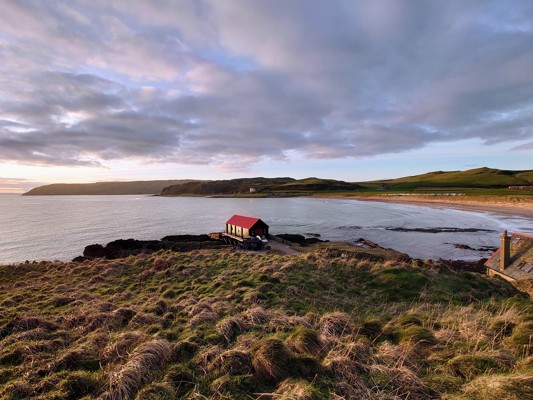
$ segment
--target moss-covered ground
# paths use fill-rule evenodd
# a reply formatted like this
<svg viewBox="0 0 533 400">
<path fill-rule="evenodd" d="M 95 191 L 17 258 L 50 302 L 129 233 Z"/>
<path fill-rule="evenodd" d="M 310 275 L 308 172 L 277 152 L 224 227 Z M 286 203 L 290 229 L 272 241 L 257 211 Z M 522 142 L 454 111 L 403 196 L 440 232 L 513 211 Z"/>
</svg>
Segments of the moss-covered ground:
<svg viewBox="0 0 533 400">
<path fill-rule="evenodd" d="M 372 262 L 309 252 L 298 257 L 225 251 L 165 252 L 110 261 L 97 260 L 80 263 L 31 263 L 0 267 L 0 399 L 261 399 L 524 399 L 533 397 L 533 304 L 529 298 L 504 281 L 472 273 L 457 273 L 434 265 L 396 261 Z"/>
</svg>

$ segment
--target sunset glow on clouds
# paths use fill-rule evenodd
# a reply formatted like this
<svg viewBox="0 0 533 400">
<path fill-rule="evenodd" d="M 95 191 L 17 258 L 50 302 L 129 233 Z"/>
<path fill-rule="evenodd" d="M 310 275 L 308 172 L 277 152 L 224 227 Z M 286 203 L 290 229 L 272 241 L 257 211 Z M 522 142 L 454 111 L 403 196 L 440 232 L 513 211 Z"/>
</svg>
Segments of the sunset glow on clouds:
<svg viewBox="0 0 533 400">
<path fill-rule="evenodd" d="M 0 27 L 0 191 L 21 191 L 38 182 L 62 182 L 126 179 L 227 178 L 245 176 L 317 176 L 350 180 L 385 178 L 440 169 L 467 169 L 470 165 L 529 170 L 533 165 L 533 5 L 530 1 L 328 1 L 24 1 L 2 1 Z"/>
</svg>

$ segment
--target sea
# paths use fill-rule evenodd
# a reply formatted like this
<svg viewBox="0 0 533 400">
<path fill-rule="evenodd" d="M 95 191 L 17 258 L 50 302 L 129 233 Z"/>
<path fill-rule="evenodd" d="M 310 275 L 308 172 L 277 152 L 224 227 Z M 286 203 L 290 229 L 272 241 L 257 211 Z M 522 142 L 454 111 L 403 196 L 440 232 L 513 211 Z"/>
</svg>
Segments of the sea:
<svg viewBox="0 0 533 400">
<path fill-rule="evenodd" d="M 335 199 L 305 198 L 218 198 L 196 197 L 163 197 L 143 195 L 111 196 L 36 196 L 0 195 L 0 264 L 12 264 L 31 260 L 54 260 L 67 261 L 82 254 L 85 246 L 97 243 L 104 245 L 112 240 L 133 238 L 142 240 L 159 239 L 167 235 L 196 234 L 223 231 L 226 221 L 235 213 L 259 217 L 269 225 L 271 234 L 292 233 L 319 237 L 324 240 L 354 242 L 361 238 L 370 240 L 382 246 L 404 252 L 415 258 L 428 259 L 456 259 L 473 260 L 489 256 L 492 251 L 479 249 L 486 247 L 497 247 L 503 230 L 533 234 L 533 220 L 524 217 L 498 214 L 493 212 L 473 212 L 441 207 Z M 454 228 L 474 230 L 469 232 L 420 232 L 408 230 L 421 228 Z M 457 248 L 457 245 L 467 245 L 471 249 Z"/>
</svg>

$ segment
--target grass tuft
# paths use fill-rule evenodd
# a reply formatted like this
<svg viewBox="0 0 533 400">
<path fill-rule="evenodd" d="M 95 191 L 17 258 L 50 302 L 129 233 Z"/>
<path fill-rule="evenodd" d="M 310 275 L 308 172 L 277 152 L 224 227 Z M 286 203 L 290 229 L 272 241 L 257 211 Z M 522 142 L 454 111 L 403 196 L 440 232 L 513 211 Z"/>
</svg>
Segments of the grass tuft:
<svg viewBox="0 0 533 400">
<path fill-rule="evenodd" d="M 141 344 L 137 347 L 132 354 L 127 363 L 117 370 L 112 371 L 109 378 L 110 384 L 109 399 L 124 400 L 133 397 L 140 388 L 142 384 L 146 383 L 161 367 L 163 367 L 170 358 L 171 350 L 169 343 L 163 340 L 155 340 Z"/>
<path fill-rule="evenodd" d="M 227 342 L 234 340 L 237 335 L 245 331 L 249 328 L 249 324 L 243 318 L 237 317 L 228 317 L 217 323 L 216 328 L 217 332 L 222 335 Z"/>
<path fill-rule="evenodd" d="M 352 332 L 353 328 L 350 322 L 350 317 L 346 313 L 337 311 L 325 314 L 320 320 L 319 323 L 320 329 L 320 333 L 326 338 L 336 337 L 349 334 Z"/>
<path fill-rule="evenodd" d="M 318 332 L 310 328 L 302 326 L 298 326 L 291 334 L 288 339 L 288 344 L 291 349 L 292 350 L 297 353 L 308 353 L 316 356 L 320 354 L 323 348 L 323 344 L 319 336 Z"/>
<path fill-rule="evenodd" d="M 278 381 L 288 376 L 292 355 L 284 342 L 276 338 L 268 338 L 262 340 L 257 343 L 252 350 L 252 362 L 256 375 L 260 378 L 272 381 Z"/>
</svg>

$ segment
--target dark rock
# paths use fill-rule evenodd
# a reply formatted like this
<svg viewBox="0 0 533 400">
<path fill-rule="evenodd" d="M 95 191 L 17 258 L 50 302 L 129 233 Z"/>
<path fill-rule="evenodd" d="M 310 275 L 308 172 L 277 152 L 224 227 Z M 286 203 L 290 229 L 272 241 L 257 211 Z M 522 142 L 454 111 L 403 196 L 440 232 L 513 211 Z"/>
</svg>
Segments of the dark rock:
<svg viewBox="0 0 533 400">
<path fill-rule="evenodd" d="M 160 240 L 150 240 L 120 239 L 110 242 L 105 247 L 98 244 L 87 246 L 84 251 L 84 257 L 76 257 L 75 260 L 82 261 L 86 259 L 98 258 L 115 259 L 143 253 L 152 253 L 161 250 L 167 250 L 183 252 L 201 249 L 211 249 L 218 248 L 224 244 L 220 241 L 210 238 L 209 235 L 174 235 L 172 236 L 167 236 Z"/>
<path fill-rule="evenodd" d="M 298 234 L 278 234 L 280 235 L 275 235 L 292 243 L 301 244 L 299 245 L 305 246 L 310 244 L 314 244 L 320 242 L 328 242 L 314 237 L 310 238 L 306 238 L 302 235 Z"/>
<path fill-rule="evenodd" d="M 295 234 L 280 234 L 276 236 L 293 243 L 302 244 L 306 242 L 305 238 L 303 235 Z"/>
<path fill-rule="evenodd" d="M 378 244 L 369 240 L 362 238 L 359 238 L 354 242 L 362 247 L 369 248 L 382 248 Z"/>
<path fill-rule="evenodd" d="M 433 263 L 434 265 L 447 268 L 456 271 L 464 271 L 482 273 L 486 273 L 486 268 L 484 265 L 487 260 L 486 258 L 483 258 L 475 261 L 457 260 L 449 260 L 439 259 Z"/>
<path fill-rule="evenodd" d="M 161 239 L 161 241 L 166 242 L 180 243 L 197 242 L 208 242 L 213 240 L 210 236 L 206 234 L 201 234 L 203 235 L 174 235 L 166 236 Z"/>
<path fill-rule="evenodd" d="M 454 244 L 454 247 L 460 249 L 471 250 L 475 250 L 475 249 L 468 245 L 464 244 Z"/>
<path fill-rule="evenodd" d="M 323 240 L 321 240 L 315 237 L 311 237 L 313 238 L 306 238 L 305 241 L 306 244 L 313 244 L 321 242 L 326 242 Z"/>
<path fill-rule="evenodd" d="M 465 244 L 461 244 L 447 243 L 448 244 L 453 244 L 455 248 L 469 250 L 481 252 L 493 252 L 497 250 L 498 249 L 497 247 L 487 246 L 483 246 L 479 248 L 474 248 L 470 246 Z"/>
<path fill-rule="evenodd" d="M 476 228 L 454 228 L 450 227 L 430 228 L 414 228 L 394 227 L 390 227 L 385 230 L 400 232 L 411 232 L 434 233 L 457 233 L 462 232 L 466 233 L 479 232 L 495 232 L 492 230 Z"/>
<path fill-rule="evenodd" d="M 106 253 L 106 252 L 103 246 L 99 244 L 91 244 L 93 245 L 86 246 L 83 253 L 83 256 L 89 258 L 101 258 L 105 257 Z"/>
</svg>

